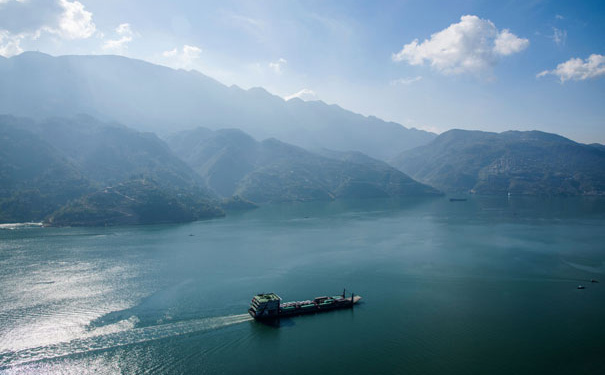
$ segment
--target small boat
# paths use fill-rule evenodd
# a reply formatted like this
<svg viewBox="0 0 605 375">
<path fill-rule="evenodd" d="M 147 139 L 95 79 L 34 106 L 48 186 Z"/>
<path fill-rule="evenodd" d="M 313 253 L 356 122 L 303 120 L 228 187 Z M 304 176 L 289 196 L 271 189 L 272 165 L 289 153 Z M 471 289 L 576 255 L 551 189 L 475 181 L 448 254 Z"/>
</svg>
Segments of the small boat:
<svg viewBox="0 0 605 375">
<path fill-rule="evenodd" d="M 599 283 L 599 281 L 595 279 L 591 279 L 590 282 L 593 283 Z"/>
<path fill-rule="evenodd" d="M 467 198 L 449 198 L 449 201 L 452 202 L 456 202 L 467 201 Z"/>
<path fill-rule="evenodd" d="M 585 287 L 581 285 L 578 285 L 577 289 L 585 289 Z"/>
</svg>

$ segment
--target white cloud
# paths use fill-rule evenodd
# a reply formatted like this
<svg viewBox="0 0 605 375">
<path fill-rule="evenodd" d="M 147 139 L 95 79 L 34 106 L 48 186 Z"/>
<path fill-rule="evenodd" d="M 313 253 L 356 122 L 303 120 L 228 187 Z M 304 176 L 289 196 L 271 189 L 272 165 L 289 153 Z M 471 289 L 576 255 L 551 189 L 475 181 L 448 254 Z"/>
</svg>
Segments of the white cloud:
<svg viewBox="0 0 605 375">
<path fill-rule="evenodd" d="M 83 4 L 78 1 L 58 0 L 0 0 L 0 54 L 8 57 L 23 52 L 20 44 L 24 41 L 36 41 L 44 34 L 49 34 L 67 40 L 83 39 L 91 37 L 96 32 L 96 27 L 92 20 L 92 13 L 86 10 Z"/>
<path fill-rule="evenodd" d="M 567 36 L 567 31 L 565 30 L 561 30 L 557 28 L 553 27 L 553 33 L 552 38 L 554 42 L 558 45 L 565 45 L 566 40 Z"/>
<path fill-rule="evenodd" d="M 305 88 L 297 92 L 290 95 L 283 97 L 286 101 L 290 100 L 294 98 L 298 98 L 305 101 L 311 101 L 318 100 L 318 96 L 317 95 L 313 90 Z"/>
<path fill-rule="evenodd" d="M 57 33 L 66 39 L 84 39 L 93 35 L 96 30 L 96 26 L 92 21 L 92 13 L 84 9 L 84 5 L 78 1 L 59 0 L 59 3 L 64 11 L 59 17 L 58 28 L 49 28 L 48 31 Z"/>
<path fill-rule="evenodd" d="M 279 58 L 278 60 L 274 62 L 271 62 L 267 65 L 277 74 L 281 74 L 283 71 L 283 69 L 287 63 L 287 60 L 283 58 Z"/>
<path fill-rule="evenodd" d="M 591 54 L 585 61 L 580 58 L 573 58 L 557 65 L 556 69 L 543 71 L 535 75 L 539 78 L 548 75 L 553 75 L 559 77 L 561 83 L 571 80 L 576 81 L 596 78 L 605 75 L 605 56 L 598 54 Z"/>
<path fill-rule="evenodd" d="M 120 38 L 113 40 L 109 40 L 105 41 L 102 47 L 105 50 L 109 50 L 120 51 L 127 47 L 127 44 L 132 41 L 132 37 L 130 36 L 124 36 Z"/>
<path fill-rule="evenodd" d="M 529 44 L 529 39 L 520 38 L 513 34 L 506 28 L 499 33 L 494 42 L 494 51 L 497 55 L 506 56 L 519 52 L 525 49 Z"/>
<path fill-rule="evenodd" d="M 179 68 L 188 69 L 192 69 L 196 61 L 201 57 L 202 49 L 196 46 L 188 45 L 184 45 L 181 49 L 177 48 L 171 50 L 163 51 L 162 56 L 169 59 L 169 65 Z"/>
<path fill-rule="evenodd" d="M 133 34 L 131 27 L 132 26 L 128 23 L 123 23 L 117 26 L 115 30 L 117 34 L 122 35 L 128 35 L 132 36 Z"/>
<path fill-rule="evenodd" d="M 417 76 L 415 77 L 401 78 L 394 80 L 390 81 L 390 85 L 394 86 L 397 85 L 408 85 L 421 80 L 422 78 L 422 76 Z"/>
<path fill-rule="evenodd" d="M 135 34 L 132 30 L 129 23 L 122 23 L 115 28 L 115 33 L 120 37 L 116 39 L 112 39 L 105 41 L 102 47 L 105 50 L 112 50 L 110 51 L 120 52 L 127 48 L 127 44 L 132 41 Z"/>
<path fill-rule="evenodd" d="M 176 48 L 172 49 L 174 50 L 165 51 L 161 54 L 165 57 L 173 57 L 178 55 L 178 49 Z"/>
<path fill-rule="evenodd" d="M 0 56 L 10 57 L 19 54 L 23 52 L 23 50 L 20 45 L 21 40 L 22 38 L 18 36 L 14 36 L 5 31 L 0 30 Z"/>
<path fill-rule="evenodd" d="M 201 48 L 194 46 L 188 45 L 184 45 L 183 48 L 183 55 L 188 59 L 196 59 L 200 57 L 202 51 Z"/>
<path fill-rule="evenodd" d="M 444 74 L 479 73 L 488 69 L 497 64 L 501 57 L 517 53 L 528 47 L 529 39 L 520 38 L 506 29 L 499 31 L 491 21 L 482 19 L 473 15 L 466 15 L 461 17 L 460 22 L 451 25 L 445 29 L 431 35 L 429 39 L 419 43 L 417 39 L 405 45 L 401 51 L 392 55 L 393 61 L 399 62 L 404 61 L 412 65 L 423 65 L 426 61 L 436 70 Z"/>
</svg>

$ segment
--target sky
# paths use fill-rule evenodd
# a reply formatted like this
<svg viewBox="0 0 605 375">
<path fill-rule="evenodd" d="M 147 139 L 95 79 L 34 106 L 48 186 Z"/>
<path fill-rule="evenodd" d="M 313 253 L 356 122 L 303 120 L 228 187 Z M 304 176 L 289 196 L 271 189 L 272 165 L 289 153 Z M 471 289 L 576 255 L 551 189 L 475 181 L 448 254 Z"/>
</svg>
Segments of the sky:
<svg viewBox="0 0 605 375">
<path fill-rule="evenodd" d="M 0 0 L 0 55 L 8 57 L 30 50 L 56 55 L 77 54 L 116 54 L 181 69 L 195 69 L 225 84 L 244 88 L 261 87 L 286 99 L 322 100 L 365 115 L 372 115 L 404 125 L 439 133 L 454 128 L 491 131 L 520 130 L 539 130 L 557 133 L 584 143 L 605 142 L 605 1 L 543 1 L 539 0 L 499 1 L 313 1 L 233 1 L 55 0 Z"/>
</svg>

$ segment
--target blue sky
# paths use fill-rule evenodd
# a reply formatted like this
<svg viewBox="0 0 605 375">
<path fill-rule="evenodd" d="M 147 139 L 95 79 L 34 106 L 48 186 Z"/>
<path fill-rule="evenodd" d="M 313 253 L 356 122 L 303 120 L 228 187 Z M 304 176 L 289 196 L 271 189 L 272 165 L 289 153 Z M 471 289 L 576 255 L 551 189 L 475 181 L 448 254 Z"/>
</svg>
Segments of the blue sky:
<svg viewBox="0 0 605 375">
<path fill-rule="evenodd" d="M 320 99 L 366 115 L 373 115 L 405 125 L 440 132 L 453 128 L 494 131 L 535 129 L 558 133 L 582 142 L 605 142 L 605 3 L 597 1 L 276 1 L 222 1 L 218 2 L 176 1 L 167 2 L 98 0 L 0 0 L 0 54 L 8 57 L 26 50 L 38 50 L 52 55 L 75 54 L 119 54 L 177 68 L 196 69 L 228 85 L 235 84 L 245 88 L 259 86 L 285 98 L 299 96 L 305 99 Z"/>
</svg>

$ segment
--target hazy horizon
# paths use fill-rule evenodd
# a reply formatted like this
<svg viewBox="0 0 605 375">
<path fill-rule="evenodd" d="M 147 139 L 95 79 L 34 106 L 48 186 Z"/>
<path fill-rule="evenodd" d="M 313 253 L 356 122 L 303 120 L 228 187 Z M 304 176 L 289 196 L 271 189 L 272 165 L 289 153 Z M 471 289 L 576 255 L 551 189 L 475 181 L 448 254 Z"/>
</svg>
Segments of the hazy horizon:
<svg viewBox="0 0 605 375">
<path fill-rule="evenodd" d="M 264 87 L 259 86 L 243 87 L 236 84 L 229 85 L 212 76 L 209 76 L 199 70 L 191 69 L 176 68 L 168 65 L 159 64 L 141 59 L 131 58 L 174 70 L 184 70 L 188 72 L 195 72 L 206 76 L 215 80 L 221 84 L 230 87 L 234 86 L 245 90 L 262 89 L 266 91 L 270 94 L 278 97 L 286 101 L 294 99 L 299 99 L 305 101 L 316 101 L 324 103 L 328 105 L 335 105 L 346 110 L 363 116 L 367 118 L 375 117 L 387 122 L 393 122 L 410 129 L 422 130 L 433 133 L 437 135 L 453 130 L 460 130 L 479 131 L 495 133 L 501 133 L 511 131 L 538 131 L 560 135 L 564 136 L 569 139 L 579 143 L 592 144 L 605 144 L 605 141 L 588 141 L 584 142 L 573 137 L 536 128 L 519 129 L 517 128 L 510 128 L 502 130 L 486 130 L 478 128 L 474 128 L 454 127 L 442 130 L 438 129 L 428 129 L 411 125 L 406 125 L 396 121 L 380 117 L 374 114 L 364 114 L 353 109 L 344 107 L 339 103 L 331 103 L 318 98 L 311 98 L 303 96 L 289 96 L 283 97 L 270 91 Z M 61 55 L 55 55 L 46 54 L 53 57 L 72 56 L 90 56 L 85 54 Z M 105 54 L 107 55 L 93 55 L 96 56 L 101 56 L 130 57 L 120 55 Z M 43 53 L 39 51 L 24 51 L 20 54 L 32 52 Z M 87 113 L 81 113 L 84 115 L 91 115 Z"/>
<path fill-rule="evenodd" d="M 605 110 L 601 104 L 605 71 L 604 41 L 598 37 L 604 30 L 602 6 L 597 3 L 573 4 L 543 1 L 530 4 L 515 1 L 504 4 L 481 2 L 440 5 L 424 2 L 367 4 L 361 3 L 314 2 L 278 4 L 267 2 L 226 2 L 216 5 L 182 1 L 151 7 L 137 1 L 127 4 L 93 1 L 24 2 L 8 0 L 0 3 L 0 56 L 10 57 L 28 51 L 38 51 L 55 56 L 101 54 L 120 55 L 174 68 L 198 71 L 226 85 L 236 85 L 243 88 L 260 87 L 285 99 L 299 97 L 305 100 L 321 100 L 361 114 L 399 123 L 405 126 L 440 133 L 453 128 L 499 132 L 510 130 L 537 130 L 559 134 L 582 143 L 605 143 L 602 127 Z"/>
</svg>

